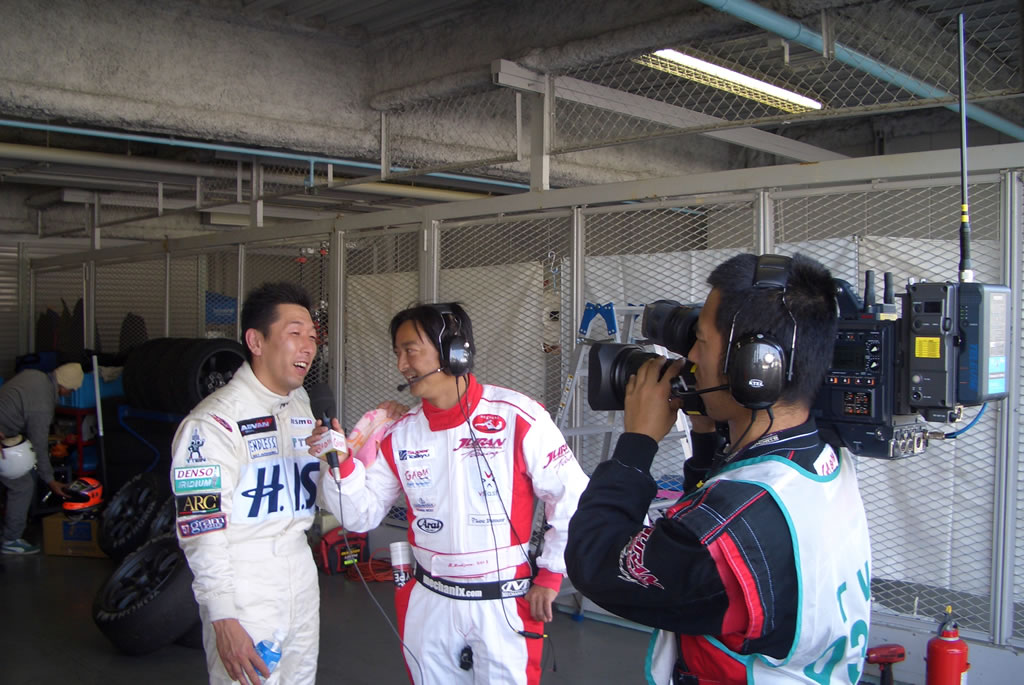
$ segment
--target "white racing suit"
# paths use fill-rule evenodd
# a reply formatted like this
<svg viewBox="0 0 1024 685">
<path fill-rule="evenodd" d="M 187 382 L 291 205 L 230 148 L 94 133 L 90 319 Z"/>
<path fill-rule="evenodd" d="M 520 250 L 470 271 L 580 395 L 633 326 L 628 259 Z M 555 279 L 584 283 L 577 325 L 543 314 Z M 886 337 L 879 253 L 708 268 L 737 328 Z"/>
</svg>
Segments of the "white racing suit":
<svg viewBox="0 0 1024 685">
<path fill-rule="evenodd" d="M 403 493 L 408 511 L 408 537 L 416 560 L 418 577 L 396 591 L 396 607 L 403 641 L 416 660 L 405 657 L 411 680 L 418 685 L 479 684 L 534 684 L 539 682 L 543 624 L 531 618 L 527 601 L 521 595 L 534 583 L 557 590 L 565 571 L 564 552 L 569 521 L 588 480 L 543 406 L 515 391 L 479 384 L 472 376 L 461 406 L 442 411 L 425 402 L 397 421 L 381 444 L 377 459 L 369 468 L 351 458 L 341 464 L 341 488 L 330 476 L 322 475 L 319 503 L 337 516 L 349 530 L 363 532 L 376 527 Z M 528 556 L 536 499 L 542 500 L 548 526 L 535 577 Z M 468 646 L 473 650 L 472 670 L 459 668 L 460 653 Z M 503 598 L 480 599 L 482 588 Z M 522 637 L 517 631 L 536 633 L 537 638 Z"/>
<path fill-rule="evenodd" d="M 179 427 L 174 438 L 171 481 L 176 501 L 178 538 L 194 575 L 193 587 L 203 624 L 203 638 L 211 684 L 231 682 L 220 659 L 211 621 L 236 617 L 255 643 L 272 637 L 276 631 L 283 631 L 282 659 L 267 683 L 310 684 L 315 682 L 319 636 L 319 590 L 317 572 L 305 533 L 313 521 L 319 461 L 308 454 L 305 442 L 314 424 L 307 394 L 302 387 L 283 397 L 270 391 L 256 378 L 248 363 L 243 364 L 229 383 L 199 403 Z"/>
</svg>

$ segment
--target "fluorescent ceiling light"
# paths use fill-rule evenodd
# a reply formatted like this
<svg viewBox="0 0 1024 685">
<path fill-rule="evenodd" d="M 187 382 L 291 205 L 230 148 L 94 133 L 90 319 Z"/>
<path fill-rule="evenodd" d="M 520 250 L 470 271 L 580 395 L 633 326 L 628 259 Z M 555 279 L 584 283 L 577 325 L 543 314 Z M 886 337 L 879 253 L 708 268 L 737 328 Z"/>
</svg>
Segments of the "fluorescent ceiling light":
<svg viewBox="0 0 1024 685">
<path fill-rule="evenodd" d="M 664 49 L 648 55 L 644 55 L 633 60 L 639 64 L 763 103 L 790 113 L 796 113 L 822 109 L 822 103 L 806 97 L 740 73 L 670 49 Z"/>
</svg>

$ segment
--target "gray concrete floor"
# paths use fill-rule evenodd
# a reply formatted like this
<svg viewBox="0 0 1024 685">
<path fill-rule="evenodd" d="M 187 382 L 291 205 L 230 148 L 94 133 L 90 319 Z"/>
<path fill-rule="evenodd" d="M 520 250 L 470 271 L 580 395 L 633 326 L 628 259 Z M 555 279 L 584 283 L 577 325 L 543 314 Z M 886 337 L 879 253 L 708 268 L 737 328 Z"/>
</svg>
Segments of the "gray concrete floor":
<svg viewBox="0 0 1024 685">
<path fill-rule="evenodd" d="M 29 557 L 0 556 L 0 631 L 5 659 L 0 671 L 0 681 L 6 685 L 35 685 L 48 682 L 67 682 L 82 685 L 108 685 L 112 683 L 144 683 L 148 685 L 202 683 L 207 679 L 202 651 L 171 645 L 143 657 L 120 655 L 92 623 L 91 608 L 97 590 L 114 568 L 108 559 L 38 555 Z M 317 682 L 343 685 L 376 685 L 407 682 L 396 639 L 361 585 L 339 576 L 321 576 L 321 643 Z M 543 685 L 607 683 L 643 683 L 642 668 L 649 634 L 589 619 L 578 621 L 561 612 L 549 627 L 557 658 L 557 672 L 552 672 L 550 644 L 546 644 Z M 394 621 L 391 583 L 370 583 L 371 591 Z"/>
</svg>

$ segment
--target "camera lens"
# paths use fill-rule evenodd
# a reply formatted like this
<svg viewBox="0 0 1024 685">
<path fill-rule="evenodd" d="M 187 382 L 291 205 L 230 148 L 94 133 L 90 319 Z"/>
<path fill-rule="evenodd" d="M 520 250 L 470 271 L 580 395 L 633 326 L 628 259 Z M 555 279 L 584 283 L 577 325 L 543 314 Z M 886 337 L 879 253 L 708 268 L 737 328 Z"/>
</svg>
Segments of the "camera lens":
<svg viewBox="0 0 1024 685">
<path fill-rule="evenodd" d="M 659 300 L 645 306 L 642 323 L 642 333 L 648 341 L 663 346 L 680 355 L 686 355 L 696 340 L 696 323 L 701 310 L 701 306 L 685 305 L 669 300 Z"/>
</svg>

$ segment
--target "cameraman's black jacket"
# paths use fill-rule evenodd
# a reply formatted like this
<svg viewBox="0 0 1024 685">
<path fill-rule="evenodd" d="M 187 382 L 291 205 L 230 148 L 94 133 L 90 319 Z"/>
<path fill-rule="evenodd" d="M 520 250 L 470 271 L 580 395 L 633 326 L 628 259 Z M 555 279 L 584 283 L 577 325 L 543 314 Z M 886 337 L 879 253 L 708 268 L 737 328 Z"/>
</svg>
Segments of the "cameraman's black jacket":
<svg viewBox="0 0 1024 685">
<path fill-rule="evenodd" d="M 659 446 L 649 436 L 627 433 L 621 435 L 612 458 L 597 467 L 570 523 L 566 557 L 568 574 L 576 589 L 610 612 L 639 623 L 684 635 L 713 635 L 739 653 L 785 657 L 794 642 L 798 592 L 795 559 L 787 522 L 777 503 L 762 487 L 743 482 L 716 481 L 714 486 L 695 490 L 699 480 L 707 477 L 721 439 L 715 434 L 692 434 L 694 456 L 685 463 L 684 497 L 651 527 L 644 527 L 644 520 L 658 487 L 648 471 Z M 759 559 L 751 558 L 749 573 L 770 581 L 758 584 L 762 625 L 751 635 L 746 608 L 732 606 L 709 540 L 725 532 L 744 549 L 758 549 Z M 765 436 L 736 454 L 733 464 L 768 454 L 782 454 L 810 473 L 824 445 L 812 419 L 802 425 Z"/>
</svg>

